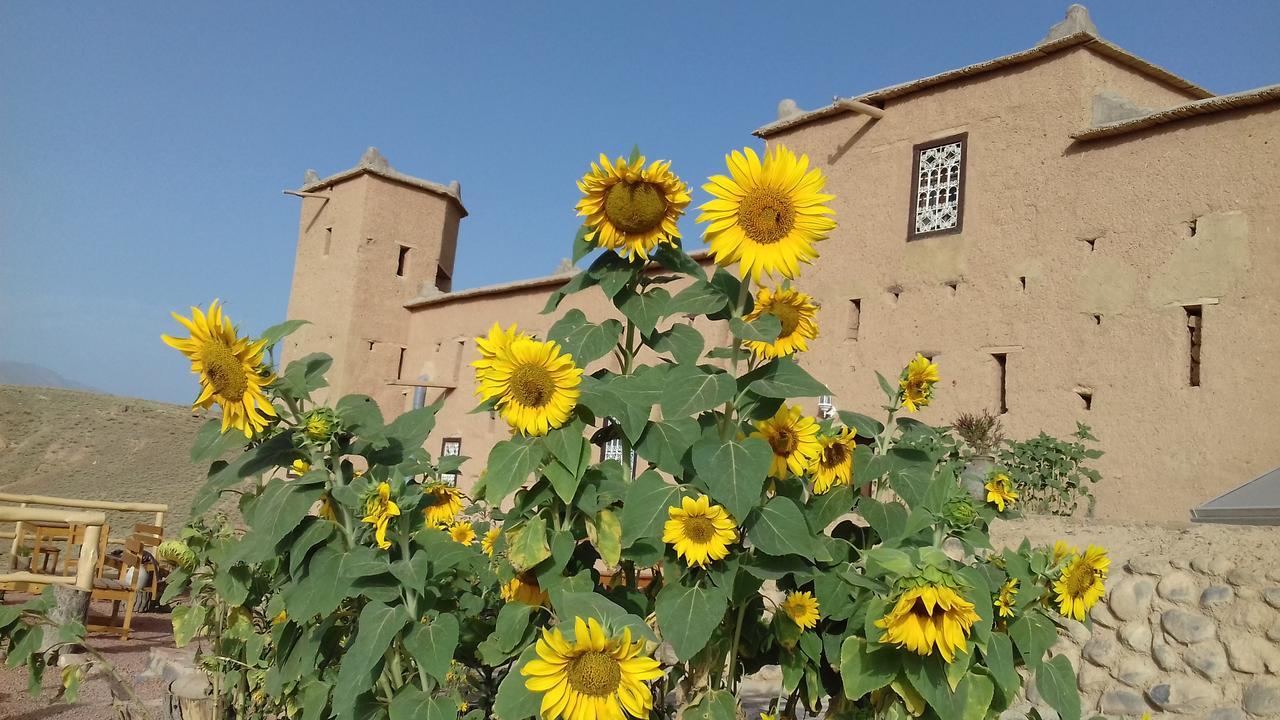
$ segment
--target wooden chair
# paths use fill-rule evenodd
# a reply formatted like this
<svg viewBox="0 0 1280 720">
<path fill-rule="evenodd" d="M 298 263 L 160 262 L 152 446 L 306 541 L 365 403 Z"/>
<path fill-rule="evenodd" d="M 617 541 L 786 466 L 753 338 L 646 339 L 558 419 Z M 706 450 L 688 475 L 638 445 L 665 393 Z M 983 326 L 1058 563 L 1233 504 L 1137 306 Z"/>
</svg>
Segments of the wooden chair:
<svg viewBox="0 0 1280 720">
<path fill-rule="evenodd" d="M 142 565 L 147 574 L 146 583 L 140 586 L 140 591 L 135 603 L 135 610 L 143 613 L 159 602 L 159 594 L 160 566 L 155 560 L 155 548 L 163 542 L 163 527 L 143 523 L 139 523 L 134 526 L 133 539 L 138 540 L 141 546 L 143 558 Z"/>
<path fill-rule="evenodd" d="M 91 601 L 99 600 L 112 602 L 112 613 L 106 624 L 87 623 L 87 631 L 113 633 L 127 640 L 131 630 L 131 625 L 143 564 L 143 547 L 140 540 L 131 537 L 126 540 L 124 549 L 120 557 L 114 562 L 116 577 L 107 577 L 107 562 L 103 564 L 101 576 L 94 579 L 94 588 L 91 594 Z M 121 601 L 125 603 L 125 612 L 122 622 L 117 626 Z"/>
<path fill-rule="evenodd" d="M 74 527 L 61 523 L 33 522 L 33 544 L 31 558 L 31 572 L 45 574 L 58 574 L 59 563 L 74 531 Z"/>
</svg>

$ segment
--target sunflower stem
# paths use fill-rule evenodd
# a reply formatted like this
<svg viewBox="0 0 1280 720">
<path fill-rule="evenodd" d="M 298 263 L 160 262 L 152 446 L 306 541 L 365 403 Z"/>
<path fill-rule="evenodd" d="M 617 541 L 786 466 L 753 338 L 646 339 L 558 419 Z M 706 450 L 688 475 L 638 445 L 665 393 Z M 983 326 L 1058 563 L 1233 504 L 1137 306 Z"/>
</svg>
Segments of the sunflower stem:
<svg viewBox="0 0 1280 720">
<path fill-rule="evenodd" d="M 747 603 L 743 602 L 739 606 L 736 619 L 732 644 L 726 665 L 728 690 L 736 695 L 737 689 L 737 683 L 736 668 L 738 657 L 738 651 Z"/>
<path fill-rule="evenodd" d="M 726 441 L 731 438 L 734 418 L 742 396 L 741 395 L 733 400 L 726 402 L 721 419 L 720 432 L 721 440 Z M 744 314 L 746 302 L 749 296 L 749 285 L 745 276 L 740 283 L 738 295 L 733 311 L 734 317 L 740 317 Z M 742 344 L 741 339 L 734 336 L 731 357 L 731 369 L 733 377 L 738 378 L 739 356 Z"/>
</svg>

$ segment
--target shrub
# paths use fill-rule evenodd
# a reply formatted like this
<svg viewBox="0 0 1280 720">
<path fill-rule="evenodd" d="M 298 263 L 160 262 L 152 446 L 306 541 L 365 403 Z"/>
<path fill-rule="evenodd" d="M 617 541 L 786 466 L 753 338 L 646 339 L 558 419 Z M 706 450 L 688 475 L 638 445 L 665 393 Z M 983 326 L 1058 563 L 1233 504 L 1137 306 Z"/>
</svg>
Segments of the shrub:
<svg viewBox="0 0 1280 720">
<path fill-rule="evenodd" d="M 1028 509 L 1062 515 L 1072 515 L 1077 509 L 1082 498 L 1087 501 L 1087 513 L 1092 516 L 1096 502 L 1090 488 L 1101 479 L 1099 473 L 1086 465 L 1087 461 L 1101 457 L 1104 453 L 1085 444 L 1096 441 L 1088 425 L 1077 423 L 1077 429 L 1070 440 L 1061 440 L 1041 432 L 1038 436 L 1026 441 L 1007 441 L 998 454 L 996 463 L 1006 470 Z"/>
<path fill-rule="evenodd" d="M 963 413 L 959 415 L 952 425 L 952 429 L 967 446 L 973 455 L 984 456 L 991 456 L 1004 439 L 1000 418 L 983 409 L 982 414 L 968 413 Z"/>
</svg>

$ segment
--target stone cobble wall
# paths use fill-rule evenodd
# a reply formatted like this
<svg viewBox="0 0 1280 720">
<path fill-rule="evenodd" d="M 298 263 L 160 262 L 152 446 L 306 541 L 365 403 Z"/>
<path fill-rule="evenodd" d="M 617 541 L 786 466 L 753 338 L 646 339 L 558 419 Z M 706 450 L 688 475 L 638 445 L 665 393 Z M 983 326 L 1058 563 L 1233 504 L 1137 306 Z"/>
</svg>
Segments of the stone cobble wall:
<svg viewBox="0 0 1280 720">
<path fill-rule="evenodd" d="M 1086 717 L 1098 712 L 1108 717 L 1187 717 L 1211 720 L 1249 720 L 1253 718 L 1280 718 L 1280 565 L 1240 564 L 1226 555 L 1208 553 L 1187 558 L 1153 554 L 1138 556 L 1112 566 L 1106 598 L 1092 610 L 1093 630 L 1073 622 L 1053 650 L 1070 658 L 1077 671 Z M 1027 702 L 1039 705 L 1032 687 Z"/>
</svg>

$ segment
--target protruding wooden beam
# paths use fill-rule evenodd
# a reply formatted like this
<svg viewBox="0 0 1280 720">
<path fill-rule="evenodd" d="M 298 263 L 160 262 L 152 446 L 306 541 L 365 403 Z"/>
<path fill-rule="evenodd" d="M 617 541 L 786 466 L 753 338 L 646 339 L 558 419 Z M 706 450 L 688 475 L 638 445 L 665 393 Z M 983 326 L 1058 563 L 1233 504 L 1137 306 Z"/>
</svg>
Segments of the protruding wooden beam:
<svg viewBox="0 0 1280 720">
<path fill-rule="evenodd" d="M 865 115 L 874 119 L 879 119 L 885 116 L 885 111 L 867 103 L 847 98 L 842 98 L 835 101 L 836 106 L 847 110 Z"/>
</svg>

